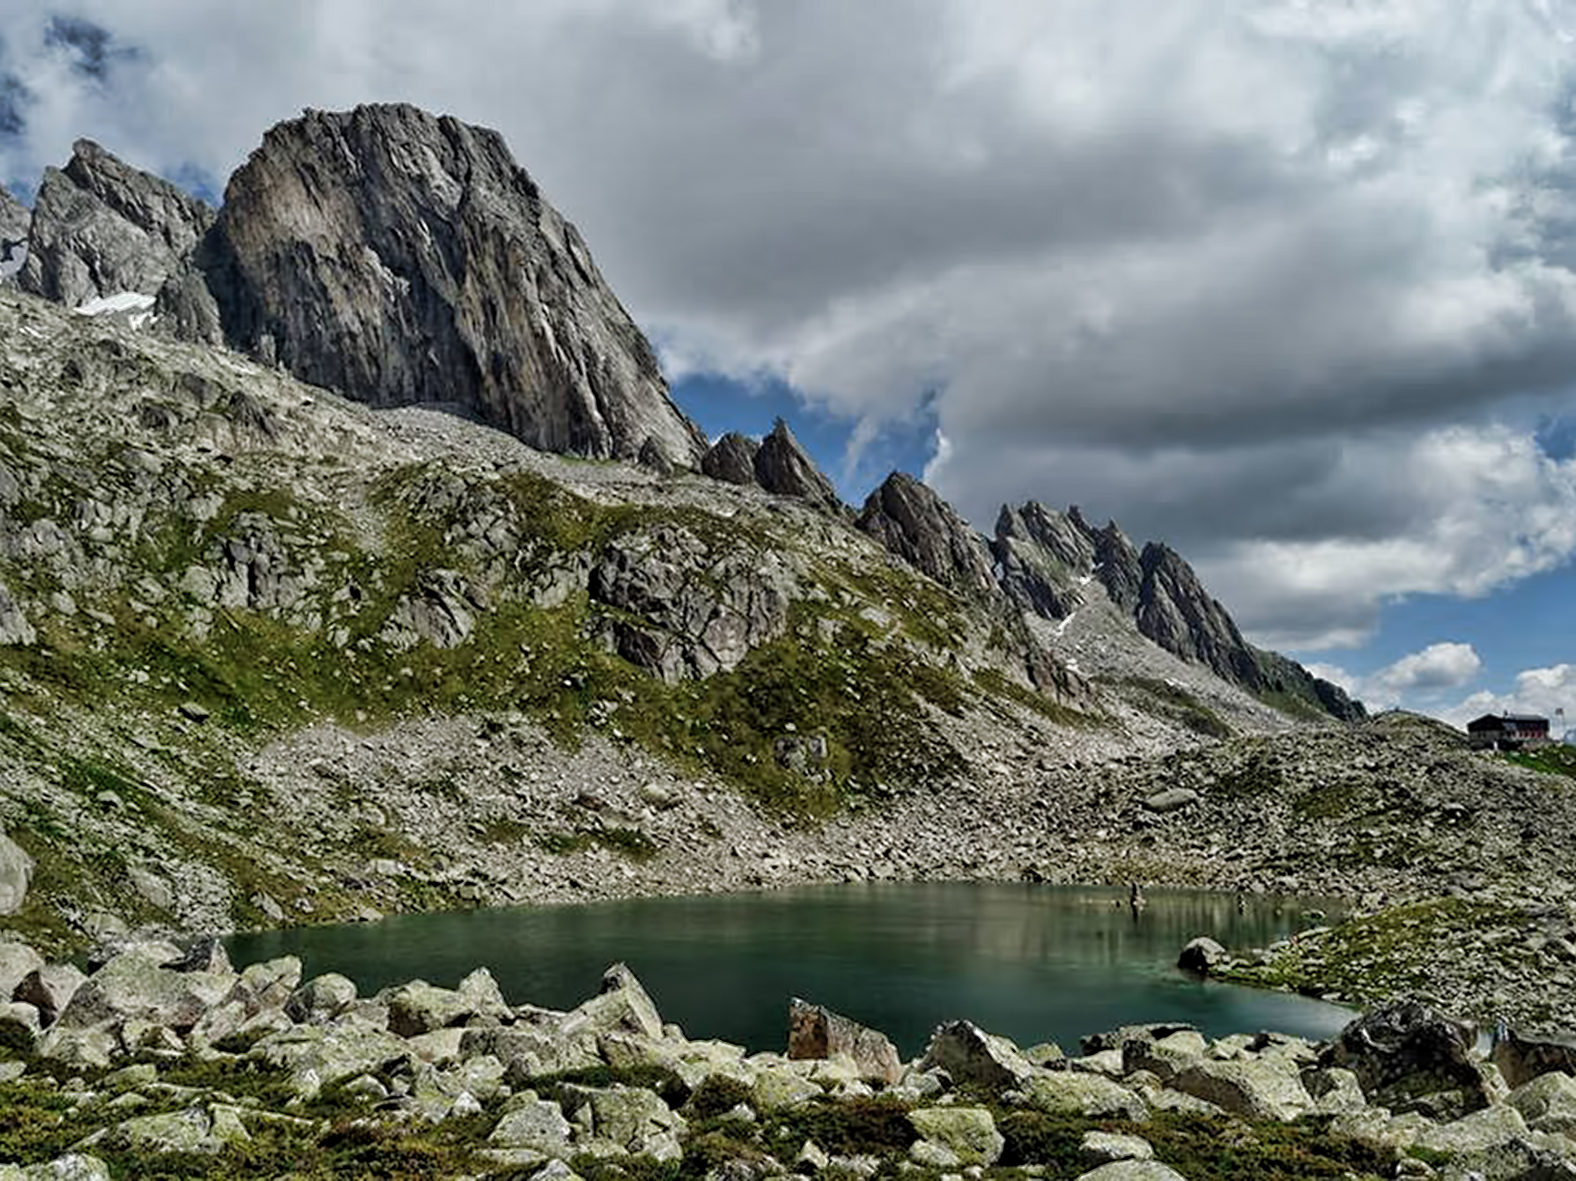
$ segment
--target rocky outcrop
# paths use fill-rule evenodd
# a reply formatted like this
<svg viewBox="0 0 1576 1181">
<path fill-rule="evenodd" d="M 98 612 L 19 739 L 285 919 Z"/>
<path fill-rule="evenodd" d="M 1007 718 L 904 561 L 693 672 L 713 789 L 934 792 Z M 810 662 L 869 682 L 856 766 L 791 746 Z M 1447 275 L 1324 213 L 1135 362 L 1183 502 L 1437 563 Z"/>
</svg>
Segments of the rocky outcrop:
<svg viewBox="0 0 1576 1181">
<path fill-rule="evenodd" d="M 0 280 L 10 279 L 22 266 L 32 213 L 8 191 L 0 185 Z"/>
<path fill-rule="evenodd" d="M 778 418 L 773 428 L 755 452 L 753 464 L 756 482 L 768 492 L 803 500 L 816 508 L 839 513 L 843 506 L 830 481 L 820 470 L 799 442 L 785 421 Z"/>
<path fill-rule="evenodd" d="M 1240 684 L 1253 679 L 1254 667 L 1244 638 L 1222 606 L 1209 596 L 1189 564 L 1167 546 L 1149 542 L 1140 555 L 1142 580 L 1134 617 L 1141 633 L 1167 650 L 1191 662 L 1204 664 L 1229 681 Z"/>
<path fill-rule="evenodd" d="M 1114 520 L 1099 530 L 1090 529 L 1075 506 L 1070 513 L 1070 519 L 1079 524 L 1089 533 L 1094 547 L 1094 572 L 1100 580 L 1112 602 L 1122 609 L 1130 612 L 1136 610 L 1139 602 L 1142 574 L 1138 552 Z"/>
<path fill-rule="evenodd" d="M 34 866 L 31 857 L 2 831 L 0 831 L 0 915 L 10 915 L 20 910 L 26 897 Z"/>
<path fill-rule="evenodd" d="M 376 405 L 431 402 L 456 404 L 544 451 L 635 460 L 645 451 L 682 468 L 698 466 L 706 439 L 670 402 L 653 350 L 602 278 L 577 230 L 554 209 L 495 132 L 401 105 L 379 105 L 338 113 L 314 111 L 274 128 L 230 182 L 204 265 L 228 341 L 305 379 Z"/>
<path fill-rule="evenodd" d="M 714 554 L 699 536 L 675 526 L 626 535 L 610 543 L 589 577 L 592 600 L 620 612 L 607 620 L 604 633 L 613 651 L 671 683 L 734 669 L 752 649 L 781 635 L 787 627 L 793 580 L 771 557 L 740 550 Z"/>
<path fill-rule="evenodd" d="M 1077 581 L 1093 568 L 1094 546 L 1091 539 L 1072 517 L 1057 513 L 1031 501 L 1017 511 L 1004 505 L 997 521 L 992 549 L 998 563 L 1002 588 L 1021 610 L 1054 619 L 1065 619 L 1084 602 Z"/>
<path fill-rule="evenodd" d="M 171 183 L 129 166 L 90 140 L 78 140 L 66 168 L 46 170 L 36 198 L 29 231 L 28 254 L 17 278 L 23 289 L 73 307 L 96 298 L 127 292 L 156 296 L 169 278 L 178 272 L 214 220 L 212 209 Z"/>
<path fill-rule="evenodd" d="M 1487 1107 L 1494 1100 L 1481 1062 L 1474 1053 L 1476 1031 L 1472 1026 L 1451 1019 L 1418 1001 L 1406 1000 L 1382 1006 L 1347 1026 L 1324 1055 L 1324 1063 L 1353 1070 L 1369 1103 L 1382 1104 L 1397 1113 L 1416 1110 L 1456 1117 Z"/>
<path fill-rule="evenodd" d="M 940 584 L 973 596 L 992 596 L 996 590 L 990 554 L 982 540 L 957 512 L 925 484 L 905 474 L 895 471 L 867 500 L 856 520 L 856 527 L 880 541 L 885 548 Z"/>
<path fill-rule="evenodd" d="M 741 486 L 756 485 L 757 479 L 755 466 L 760 445 L 738 432 L 729 432 L 720 437 L 705 454 L 701 462 L 701 469 L 704 474 L 714 479 Z"/>
</svg>

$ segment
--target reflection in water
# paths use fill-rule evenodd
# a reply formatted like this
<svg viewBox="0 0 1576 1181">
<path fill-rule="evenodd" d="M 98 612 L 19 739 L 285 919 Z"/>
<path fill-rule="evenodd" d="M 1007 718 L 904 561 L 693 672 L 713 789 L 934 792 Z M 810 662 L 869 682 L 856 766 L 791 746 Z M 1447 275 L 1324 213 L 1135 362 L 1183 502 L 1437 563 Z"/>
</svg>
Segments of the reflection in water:
<svg viewBox="0 0 1576 1181">
<path fill-rule="evenodd" d="M 1075 1052 L 1078 1037 L 1126 1022 L 1189 1020 L 1213 1036 L 1268 1028 L 1322 1038 L 1337 1030 L 1350 1013 L 1315 1001 L 1191 980 L 1171 968 L 1181 945 L 1208 933 L 1229 948 L 1263 946 L 1300 926 L 1300 909 L 1205 892 L 1157 891 L 1134 913 L 1122 889 L 962 883 L 875 883 L 763 893 L 403 916 L 361 926 L 309 928 L 234 937 L 229 944 L 232 959 L 245 963 L 284 954 L 301 955 L 308 975 L 337 970 L 355 979 L 365 993 L 415 976 L 450 986 L 479 963 L 491 968 L 510 1000 L 568 1008 L 593 993 L 603 968 L 625 960 L 650 990 L 665 1018 L 681 1023 L 690 1037 L 722 1037 L 758 1049 L 782 1049 L 788 998 L 797 994 L 887 1032 L 906 1055 L 919 1051 L 936 1023 L 961 1016 L 1026 1045 L 1054 1039 Z"/>
</svg>

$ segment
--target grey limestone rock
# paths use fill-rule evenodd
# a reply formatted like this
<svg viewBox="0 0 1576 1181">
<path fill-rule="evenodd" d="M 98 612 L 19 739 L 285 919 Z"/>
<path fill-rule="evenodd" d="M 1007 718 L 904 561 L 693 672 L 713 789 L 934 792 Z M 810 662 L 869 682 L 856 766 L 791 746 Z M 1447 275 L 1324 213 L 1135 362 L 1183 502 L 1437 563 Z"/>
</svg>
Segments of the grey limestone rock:
<svg viewBox="0 0 1576 1181">
<path fill-rule="evenodd" d="M 21 909 L 31 881 L 34 864 L 31 857 L 20 847 L 0 830 L 0 915 L 12 914 Z"/>
<path fill-rule="evenodd" d="M 1215 940 L 1206 936 L 1202 936 L 1192 940 L 1183 947 L 1178 957 L 1177 966 L 1185 971 L 1205 976 L 1215 967 L 1228 958 L 1226 949 Z"/>
<path fill-rule="evenodd" d="M 610 644 L 619 655 L 672 683 L 689 678 L 698 679 L 735 668 L 752 649 L 781 635 L 787 626 L 793 578 L 770 556 L 753 553 L 743 547 L 715 555 L 701 538 L 679 527 L 664 526 L 624 536 L 609 543 L 590 575 L 589 588 L 592 599 L 628 614 L 612 624 Z M 633 621 L 630 615 L 647 621 L 648 626 Z"/>
<path fill-rule="evenodd" d="M 1207 1059 L 1195 1063 L 1180 1071 L 1166 1084 L 1170 1088 L 1214 1104 L 1227 1111 L 1260 1120 L 1291 1121 L 1314 1110 L 1315 1104 L 1302 1084 L 1296 1063 L 1282 1055 L 1261 1055 L 1256 1057 L 1219 1061 Z"/>
<path fill-rule="evenodd" d="M 867 500 L 856 521 L 858 528 L 880 541 L 885 548 L 937 582 L 967 594 L 990 596 L 996 591 L 991 556 L 983 541 L 955 510 L 919 480 L 896 471 Z"/>
<path fill-rule="evenodd" d="M 554 209 L 496 132 L 401 105 L 372 105 L 341 113 L 314 111 L 274 127 L 227 187 L 223 208 L 203 262 L 229 342 L 267 361 L 275 359 L 299 377 L 376 405 L 434 402 L 456 404 L 544 451 L 629 459 L 658 453 L 675 467 L 697 467 L 706 446 L 704 435 L 671 403 L 653 351 L 599 273 L 579 232 Z"/>
<path fill-rule="evenodd" d="M 38 639 L 36 631 L 6 585 L 0 581 L 0 645 L 13 646 L 30 646 Z M 0 907 L 5 904 L 0 900 Z M 0 913 L 6 913 L 2 908 Z"/>
<path fill-rule="evenodd" d="M 29 945 L 11 938 L 0 939 L 0 1000 L 28 998 L 14 996 L 14 992 L 28 976 L 44 967 L 44 959 Z"/>
<path fill-rule="evenodd" d="M 760 445 L 738 432 L 729 432 L 720 437 L 707 451 L 701 460 L 701 469 L 704 474 L 718 480 L 737 485 L 750 486 L 757 483 L 755 464 Z"/>
<path fill-rule="evenodd" d="M 952 1157 L 952 1164 L 990 1166 L 999 1159 L 1005 1146 L 1005 1141 L 988 1110 L 977 1107 L 948 1106 L 917 1109 L 909 1113 L 910 1123 L 923 1142 L 941 1148 Z"/>
<path fill-rule="evenodd" d="M 775 423 L 773 431 L 763 440 L 754 457 L 755 478 L 762 488 L 779 495 L 801 499 L 815 507 L 840 513 L 843 506 L 830 481 L 818 468 L 785 422 L 779 418 Z"/>
<path fill-rule="evenodd" d="M 46 169 L 34 207 L 27 256 L 17 278 L 23 289 L 73 307 L 97 297 L 129 291 L 154 297 L 188 257 L 214 220 L 210 207 L 171 183 L 131 167 L 90 140 L 79 140 L 65 169 Z"/>
<path fill-rule="evenodd" d="M 1001 1089 L 1021 1085 L 1033 1075 L 1034 1069 L 1009 1039 L 987 1033 L 965 1019 L 940 1025 L 934 1032 L 919 1070 L 944 1069 L 955 1082 L 979 1084 L 988 1088 Z"/>
</svg>

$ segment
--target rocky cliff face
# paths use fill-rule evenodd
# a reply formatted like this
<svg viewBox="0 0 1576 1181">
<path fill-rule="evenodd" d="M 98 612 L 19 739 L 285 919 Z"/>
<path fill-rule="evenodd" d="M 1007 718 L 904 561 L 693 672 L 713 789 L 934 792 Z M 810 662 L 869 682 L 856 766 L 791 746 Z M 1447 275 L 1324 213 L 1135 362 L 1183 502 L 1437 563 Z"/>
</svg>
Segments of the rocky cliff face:
<svg viewBox="0 0 1576 1181">
<path fill-rule="evenodd" d="M 714 479 L 741 486 L 748 486 L 756 483 L 755 462 L 760 448 L 758 443 L 737 432 L 730 432 L 720 437 L 705 454 L 702 460 L 701 469 L 704 474 Z"/>
<path fill-rule="evenodd" d="M 18 268 L 20 262 L 12 262 L 12 256 L 25 246 L 31 217 L 30 211 L 0 185 L 0 275 L 8 275 Z"/>
<path fill-rule="evenodd" d="M 1004 506 L 998 518 L 993 549 L 1001 570 L 1001 587 L 1022 610 L 1057 619 L 1067 618 L 1084 601 L 1077 584 L 1077 579 L 1093 568 L 1095 548 L 1089 536 L 1071 517 L 1049 510 L 1033 501 L 1017 510 Z"/>
<path fill-rule="evenodd" d="M 168 182 L 127 165 L 92 141 L 79 139 L 64 170 L 46 169 L 30 220 L 28 255 L 18 277 L 23 289 L 73 307 L 96 298 L 127 292 L 155 297 L 169 278 L 178 271 L 213 221 L 213 212 L 203 203 Z"/>
<path fill-rule="evenodd" d="M 1219 675 L 1238 684 L 1251 679 L 1253 664 L 1244 638 L 1223 607 L 1208 594 L 1189 564 L 1166 545 L 1150 542 L 1140 556 L 1142 579 L 1135 616 L 1140 631 L 1159 645 L 1189 661 L 1208 665 Z"/>
<path fill-rule="evenodd" d="M 706 439 L 671 403 L 653 351 L 599 274 L 583 240 L 516 163 L 498 133 L 403 106 L 365 106 L 346 113 L 314 112 L 274 128 L 227 186 L 223 209 L 202 262 L 228 341 L 298 375 L 371 404 L 456 403 L 542 451 L 634 459 L 644 451 L 683 468 L 698 466 Z"/>
</svg>

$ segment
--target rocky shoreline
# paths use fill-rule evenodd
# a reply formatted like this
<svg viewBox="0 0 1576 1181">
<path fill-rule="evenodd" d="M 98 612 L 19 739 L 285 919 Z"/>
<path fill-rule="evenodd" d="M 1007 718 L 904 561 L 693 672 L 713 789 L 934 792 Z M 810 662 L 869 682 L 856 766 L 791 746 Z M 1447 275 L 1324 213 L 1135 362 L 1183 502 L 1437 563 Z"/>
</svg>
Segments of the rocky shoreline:
<svg viewBox="0 0 1576 1181">
<path fill-rule="evenodd" d="M 938 1026 L 924 1054 L 906 1063 L 883 1035 L 805 1001 L 790 1002 L 786 1054 L 694 1039 L 662 1020 L 652 999 L 622 964 L 607 970 L 599 994 L 566 1013 L 508 1001 L 485 967 L 449 989 L 414 980 L 363 998 L 352 981 L 332 974 L 305 981 L 293 956 L 233 969 L 215 941 L 133 943 L 85 973 L 0 942 L 0 989 L 14 999 L 0 1015 L 0 1178 L 496 1176 L 554 1181 L 700 1177 L 737 1181 L 781 1175 L 1082 1178 L 1104 1181 L 1338 1176 L 1520 1179 L 1576 1177 L 1576 1047 L 1501 1035 L 1491 1062 L 1474 1051 L 1475 1030 L 1414 1001 L 1393 1004 L 1358 1019 L 1328 1044 L 1265 1032 L 1208 1040 L 1189 1025 L 1134 1025 L 1085 1038 L 1074 1054 L 1048 1044 L 1023 1049 L 962 1019 Z"/>
</svg>

